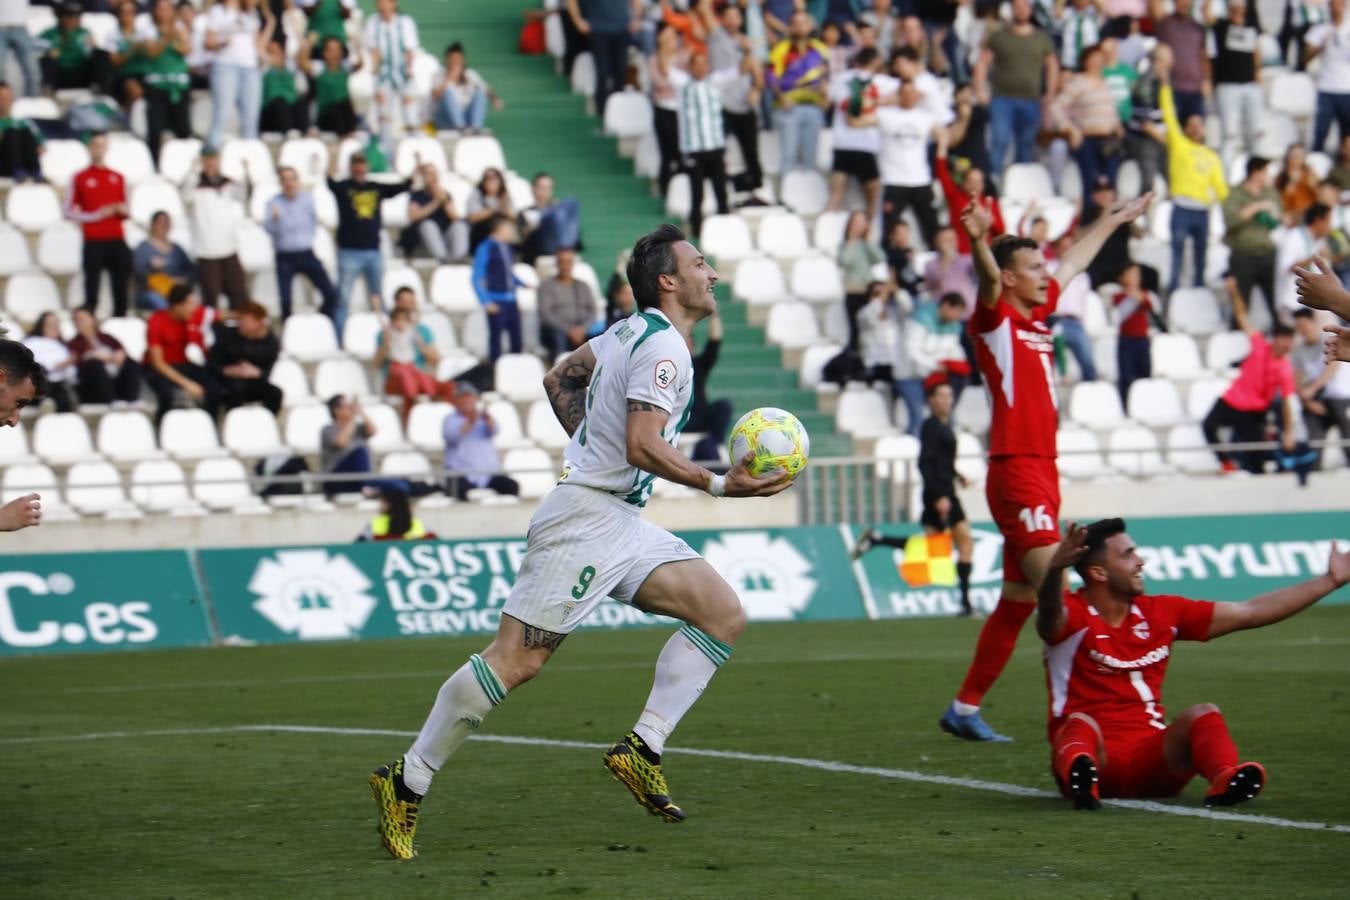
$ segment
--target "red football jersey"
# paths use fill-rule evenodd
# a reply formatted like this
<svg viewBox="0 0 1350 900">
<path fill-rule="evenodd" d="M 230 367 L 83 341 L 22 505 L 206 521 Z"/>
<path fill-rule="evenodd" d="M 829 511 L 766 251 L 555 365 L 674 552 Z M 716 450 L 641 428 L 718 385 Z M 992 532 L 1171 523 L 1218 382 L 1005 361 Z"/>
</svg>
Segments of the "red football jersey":
<svg viewBox="0 0 1350 900">
<path fill-rule="evenodd" d="M 970 320 L 969 330 L 974 341 L 977 361 L 991 401 L 992 422 L 989 437 L 989 457 L 1020 456 L 1057 457 L 1056 437 L 1058 418 L 1054 381 L 1054 339 L 1045 319 L 1055 312 L 1060 292 L 1060 284 L 1052 278 L 1047 294 L 1047 303 L 1034 309 L 1030 318 L 1023 317 L 1004 298 L 991 308 L 980 302 Z"/>
<path fill-rule="evenodd" d="M 1089 715 L 1104 727 L 1115 726 L 1120 729 L 1165 728 L 1162 688 L 1174 640 L 1207 641 L 1215 603 L 1168 595 L 1135 597 L 1128 615 L 1120 625 L 1112 628 L 1079 593 L 1065 593 L 1064 604 L 1067 616 L 1064 628 L 1045 648 L 1044 655 L 1050 701 L 1049 726 L 1052 738 L 1065 717 L 1075 712 Z"/>
</svg>

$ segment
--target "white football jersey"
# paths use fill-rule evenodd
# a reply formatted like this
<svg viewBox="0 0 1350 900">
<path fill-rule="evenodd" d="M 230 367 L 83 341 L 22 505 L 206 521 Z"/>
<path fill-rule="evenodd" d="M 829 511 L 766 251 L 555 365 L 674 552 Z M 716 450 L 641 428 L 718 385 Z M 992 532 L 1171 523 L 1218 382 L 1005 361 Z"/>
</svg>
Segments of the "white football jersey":
<svg viewBox="0 0 1350 900">
<path fill-rule="evenodd" d="M 656 476 L 633 467 L 627 460 L 626 444 L 627 404 L 630 399 L 649 403 L 671 413 L 662 434 L 673 447 L 690 415 L 693 399 L 693 378 L 691 357 L 685 340 L 660 310 L 650 309 L 637 312 L 588 342 L 596 360 L 586 398 L 585 416 L 565 451 L 560 483 L 587 486 L 607 491 L 640 508 L 646 505 Z"/>
</svg>

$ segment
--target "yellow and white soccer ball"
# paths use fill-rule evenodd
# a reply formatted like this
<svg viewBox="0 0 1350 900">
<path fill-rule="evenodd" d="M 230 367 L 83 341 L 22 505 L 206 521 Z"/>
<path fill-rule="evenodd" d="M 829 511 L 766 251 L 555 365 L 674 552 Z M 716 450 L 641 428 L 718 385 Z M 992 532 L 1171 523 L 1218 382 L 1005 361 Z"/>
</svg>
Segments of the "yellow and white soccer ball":
<svg viewBox="0 0 1350 900">
<path fill-rule="evenodd" d="M 751 474 L 758 476 L 779 468 L 786 470 L 793 478 L 806 466 L 810 451 L 809 435 L 801 423 L 793 414 L 778 408 L 762 407 L 750 411 L 737 422 L 731 433 L 729 451 L 732 462 L 737 463 L 749 454 L 754 454 L 748 468 Z"/>
</svg>

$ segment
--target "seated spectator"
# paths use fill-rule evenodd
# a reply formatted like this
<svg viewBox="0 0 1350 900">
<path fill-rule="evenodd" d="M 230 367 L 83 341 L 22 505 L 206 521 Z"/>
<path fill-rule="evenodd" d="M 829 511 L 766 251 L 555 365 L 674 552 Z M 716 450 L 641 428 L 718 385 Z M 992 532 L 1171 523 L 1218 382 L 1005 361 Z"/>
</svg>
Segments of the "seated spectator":
<svg viewBox="0 0 1350 900">
<path fill-rule="evenodd" d="M 466 217 L 470 225 L 470 252 L 474 252 L 491 231 L 491 219 L 496 215 L 514 218 L 515 213 L 502 171 L 490 166 L 484 170 L 478 186 L 470 196 L 466 208 Z"/>
<path fill-rule="evenodd" d="M 394 487 L 383 487 L 380 492 L 380 510 L 357 538 L 357 542 L 372 541 L 419 540 L 435 538 L 425 528 L 421 520 L 413 514 L 408 492 Z"/>
<path fill-rule="evenodd" d="M 157 425 L 174 405 L 174 390 L 182 390 L 190 400 L 201 405 L 213 418 L 218 414 L 220 403 L 220 386 L 211 372 L 204 366 L 188 360 L 189 345 L 195 346 L 203 359 L 206 353 L 205 334 L 215 317 L 215 311 L 202 305 L 192 287 L 179 283 L 170 290 L 167 307 L 152 314 L 147 324 L 146 338 L 147 348 L 144 363 L 146 379 L 157 400 Z"/>
<path fill-rule="evenodd" d="M 1226 391 L 1214 404 L 1201 425 L 1207 442 L 1213 447 L 1221 443 L 1220 430 L 1228 432 L 1226 443 L 1258 443 L 1266 440 L 1266 423 L 1272 407 L 1280 398 L 1281 444 L 1286 452 L 1294 449 L 1295 439 L 1297 390 L 1290 355 L 1294 341 L 1294 330 L 1285 324 L 1275 324 L 1270 341 L 1258 330 L 1249 325 L 1244 314 L 1235 308 L 1239 326 L 1251 339 L 1251 352 L 1240 366 L 1238 375 Z M 1262 473 L 1265 461 L 1271 456 L 1268 452 L 1250 450 L 1233 453 L 1215 450 L 1224 473 L 1237 471 L 1239 467 L 1254 474 Z"/>
<path fill-rule="evenodd" d="M 306 131 L 309 126 L 308 100 L 300 97 L 296 84 L 296 74 L 287 63 L 284 44 L 272 41 L 266 48 L 267 65 L 262 77 L 262 88 L 260 130 L 265 133 L 287 134 Z"/>
<path fill-rule="evenodd" d="M 13 89 L 6 83 L 0 80 L 0 178 L 10 178 L 17 182 L 42 179 L 39 156 L 43 149 L 44 137 L 31 120 L 11 117 L 11 112 L 14 99 Z"/>
<path fill-rule="evenodd" d="M 935 168 L 947 205 L 950 222 L 954 223 L 959 221 L 962 213 L 974 198 L 992 214 L 991 238 L 1002 234 L 1006 231 L 998 198 L 987 195 L 985 173 L 977 167 L 957 168 L 954 174 L 949 167 L 949 150 L 944 139 L 939 139 L 937 146 Z M 963 255 L 970 255 L 971 249 L 968 237 L 962 228 L 955 228 L 958 252 Z M 960 179 L 959 185 L 952 175 Z"/>
<path fill-rule="evenodd" d="M 411 193 L 409 201 L 409 224 L 400 235 L 399 244 L 405 255 L 412 256 L 420 250 L 441 263 L 464 261 L 469 255 L 469 224 L 457 209 L 453 197 L 441 184 L 439 172 L 433 164 L 418 165 L 424 186 Z"/>
<path fill-rule="evenodd" d="M 485 128 L 488 103 L 496 110 L 503 109 L 503 103 L 476 70 L 467 67 L 464 47 L 456 41 L 445 50 L 443 75 L 432 85 L 432 122 L 439 131 L 477 132 Z"/>
<path fill-rule="evenodd" d="M 280 352 L 279 342 L 270 329 L 266 308 L 250 300 L 236 310 L 236 328 L 218 324 L 215 329 L 216 337 L 208 358 L 212 374 L 219 384 L 223 407 L 227 410 L 252 402 L 260 403 L 276 416 L 281 410 L 283 390 L 268 380 Z"/>
<path fill-rule="evenodd" d="M 366 19 L 364 47 L 371 59 L 375 77 L 375 93 L 370 111 L 375 117 L 375 130 L 381 139 L 386 154 L 393 155 L 397 138 L 406 130 L 413 131 L 420 127 L 419 107 L 412 75 L 414 58 L 420 47 L 417 25 L 412 17 L 399 12 L 397 0 L 376 0 L 376 13 Z"/>
<path fill-rule="evenodd" d="M 100 330 L 98 321 L 90 311 L 82 308 L 75 310 L 72 315 L 77 334 L 66 344 L 76 364 L 78 373 L 78 395 L 81 403 L 98 404 L 125 404 L 138 402 L 141 394 L 142 370 L 139 363 L 128 358 L 124 347 L 116 338 Z"/>
<path fill-rule="evenodd" d="M 1092 289 L 1090 278 L 1086 271 L 1080 271 L 1075 277 L 1062 286 L 1054 314 L 1047 317 L 1047 322 L 1077 362 L 1083 381 L 1096 381 L 1097 375 L 1091 340 L 1087 335 L 1084 324 L 1088 296 Z M 1056 241 L 1056 259 L 1049 262 L 1048 269 L 1053 274 L 1059 266 L 1057 261 L 1073 244 L 1074 239 L 1071 232 L 1067 232 Z"/>
<path fill-rule="evenodd" d="M 636 300 L 631 285 L 626 279 L 614 285 L 607 298 L 605 323 L 602 328 L 606 329 L 619 321 L 629 318 L 637 311 Z"/>
<path fill-rule="evenodd" d="M 88 89 L 105 79 L 109 64 L 106 52 L 98 49 L 92 36 L 81 24 L 82 5 L 74 0 L 65 0 L 58 8 L 57 25 L 46 30 L 38 38 L 44 50 L 40 62 L 43 84 L 51 90 L 76 89 Z"/>
<path fill-rule="evenodd" d="M 281 192 L 269 201 L 265 211 L 263 225 L 271 237 L 275 248 L 275 265 L 282 321 L 291 315 L 293 279 L 297 275 L 305 275 L 322 297 L 320 312 L 336 322 L 338 294 L 326 270 L 312 250 L 318 224 L 312 191 L 302 191 L 299 176 L 294 168 L 287 166 L 279 170 Z"/>
<path fill-rule="evenodd" d="M 579 231 L 580 213 L 580 201 L 573 197 L 559 198 L 554 195 L 554 177 L 543 171 L 535 175 L 531 183 L 533 204 L 520 212 L 518 221 L 521 261 L 533 266 L 539 257 L 556 253 L 559 249 L 568 248 L 580 251 L 583 247 Z"/>
<path fill-rule="evenodd" d="M 868 238 L 871 220 L 867 213 L 856 209 L 850 213 L 847 221 L 844 236 L 836 255 L 845 291 L 845 309 L 849 325 L 849 348 L 858 350 L 857 319 L 858 312 L 869 302 L 868 290 L 875 277 L 873 270 L 877 265 L 886 262 L 886 256 L 878 245 Z"/>
<path fill-rule="evenodd" d="M 911 414 L 911 424 L 916 433 L 923 418 L 922 406 L 913 405 L 922 398 L 922 382 L 936 374 L 943 376 L 958 398 L 969 380 L 971 369 L 962 342 L 964 331 L 963 319 L 966 314 L 965 301 L 958 293 L 950 292 L 941 295 L 936 302 L 917 304 L 905 327 L 905 351 L 912 370 L 912 377 L 918 381 L 918 390 L 912 385 L 905 386 L 909 393 L 905 401 Z"/>
<path fill-rule="evenodd" d="M 1327 239 L 1331 231 L 1331 209 L 1316 202 L 1304 212 L 1301 224 L 1285 229 L 1279 242 L 1276 256 L 1275 273 L 1277 302 L 1280 321 L 1288 322 L 1294 311 L 1301 307 L 1296 281 L 1295 269 L 1311 267 L 1314 258 L 1325 254 Z"/>
<path fill-rule="evenodd" d="M 130 0 L 124 0 L 115 6 L 114 11 L 117 21 L 117 29 L 111 37 L 111 45 L 108 49 L 110 64 L 109 79 L 106 92 L 116 99 L 128 112 L 133 104 L 144 96 L 143 78 L 148 60 L 141 46 L 156 37 L 153 27 L 141 28 L 137 22 L 138 11 L 135 3 Z"/>
<path fill-rule="evenodd" d="M 350 135 L 357 130 L 357 119 L 349 91 L 349 76 L 361 67 L 360 53 L 347 58 L 344 44 L 335 37 L 322 39 L 320 55 L 321 59 L 310 64 L 310 95 L 315 105 L 314 123 L 321 131 L 330 132 L 342 139 Z M 302 52 L 304 59 L 313 56 L 312 45 L 316 35 L 307 35 L 305 48 Z"/>
<path fill-rule="evenodd" d="M 556 254 L 558 270 L 556 275 L 541 284 L 538 291 L 538 307 L 541 343 L 551 359 L 577 348 L 586 342 L 591 328 L 598 319 L 597 302 L 589 286 L 574 277 L 575 253 L 572 249 L 561 249 Z"/>
<path fill-rule="evenodd" d="M 967 309 L 963 317 L 967 319 L 975 311 L 977 278 L 972 259 L 969 255 L 961 256 L 957 251 L 957 231 L 949 226 L 941 229 L 937 234 L 935 242 L 936 257 L 928 261 L 923 272 L 924 288 L 930 298 L 936 298 L 951 293 L 961 296 Z"/>
<path fill-rule="evenodd" d="M 498 427 L 489 413 L 480 404 L 477 389 L 470 384 L 460 383 L 453 400 L 454 410 L 447 415 L 443 423 L 442 431 L 445 444 L 444 467 L 447 472 L 456 473 L 447 482 L 446 493 L 462 501 L 467 499 L 469 490 L 476 488 L 487 488 L 498 494 L 515 496 L 519 494 L 519 485 L 514 479 L 499 473 L 501 462 L 493 441 Z"/>
<path fill-rule="evenodd" d="M 146 104 L 146 138 L 153 158 L 157 163 L 163 134 L 167 127 L 179 139 L 191 137 L 190 106 L 191 79 L 188 60 L 192 39 L 190 28 L 177 17 L 172 0 L 155 0 L 152 8 L 153 26 L 141 49 L 146 59 L 143 78 Z"/>
<path fill-rule="evenodd" d="M 1118 331 L 1117 350 L 1118 387 L 1123 408 L 1127 408 L 1129 389 L 1134 380 L 1151 377 L 1151 345 L 1150 330 L 1153 322 L 1161 321 L 1162 307 L 1160 298 L 1152 291 L 1144 287 L 1140 267 L 1132 263 L 1117 276 L 1121 289 L 1112 299 Z"/>
<path fill-rule="evenodd" d="M 210 66 L 210 86 L 212 102 L 211 124 L 205 140 L 206 147 L 219 148 L 222 144 L 226 119 L 231 111 L 237 112 L 240 137 L 256 140 L 259 132 L 262 61 L 276 25 L 270 3 L 257 0 L 220 0 L 205 13 L 206 25 L 205 49 L 213 54 Z"/>
<path fill-rule="evenodd" d="M 107 270 L 111 287 L 114 315 L 121 316 L 127 312 L 127 290 L 130 279 L 130 253 L 125 242 L 123 222 L 129 215 L 125 181 L 122 175 L 104 165 L 109 144 L 107 133 L 92 133 L 87 140 L 91 165 L 74 175 L 66 192 L 65 217 L 80 223 L 83 237 L 82 266 L 85 307 L 93 311 L 97 306 L 102 273 Z"/>
<path fill-rule="evenodd" d="M 370 309 L 383 311 L 382 288 L 384 261 L 380 246 L 380 235 L 383 228 L 382 201 L 396 196 L 410 188 L 410 182 L 380 183 L 369 181 L 370 163 L 365 153 L 359 152 L 350 157 L 350 179 L 338 182 L 333 176 L 337 165 L 336 153 L 331 161 L 328 185 L 337 202 L 339 220 L 336 238 L 339 270 L 337 304 L 333 318 L 336 331 L 342 336 L 351 294 L 358 277 L 364 279 Z"/>
<path fill-rule="evenodd" d="M 488 317 L 489 333 L 489 361 L 494 363 L 501 354 L 501 339 L 504 332 L 509 336 L 511 353 L 520 353 L 523 345 L 520 314 L 516 297 L 516 288 L 525 285 L 513 272 L 514 261 L 511 247 L 516 236 L 513 221 L 505 215 L 497 215 L 488 220 L 489 234 L 474 254 L 472 277 L 476 294 Z"/>
<path fill-rule="evenodd" d="M 1301 221 L 1303 213 L 1316 201 L 1318 182 L 1317 175 L 1306 162 L 1306 151 L 1302 144 L 1293 143 L 1286 150 L 1281 171 L 1276 179 L 1275 188 L 1279 192 L 1285 224 L 1295 226 Z"/>
<path fill-rule="evenodd" d="M 238 257 L 238 230 L 246 219 L 245 205 L 248 199 L 248 185 L 238 185 L 221 172 L 219 152 L 215 146 L 205 146 L 199 159 L 200 173 L 189 189 L 187 199 L 198 263 L 202 304 L 215 309 L 220 294 L 224 291 L 231 309 L 237 309 L 249 299 L 244 271 Z"/>
<path fill-rule="evenodd" d="M 70 412 L 74 410 L 74 398 L 72 387 L 78 374 L 75 358 L 60 337 L 60 325 L 55 313 L 45 312 L 40 315 L 23 341 L 32 353 L 35 360 L 45 369 L 49 384 L 47 395 L 55 402 L 58 412 Z"/>
<path fill-rule="evenodd" d="M 383 371 L 386 394 L 402 397 L 402 416 L 405 427 L 417 396 L 437 396 L 440 387 L 435 377 L 440 358 L 435 343 L 434 335 L 427 326 L 419 322 L 415 293 L 409 288 L 403 287 L 395 295 L 395 307 L 390 316 L 387 327 L 382 329 L 377 336 L 377 348 L 371 364 Z"/>
<path fill-rule="evenodd" d="M 883 381 L 896 399 L 904 399 L 909 415 L 911 430 L 916 436 L 922 415 L 911 404 L 914 384 L 918 385 L 919 402 L 922 406 L 922 381 L 913 377 L 913 367 L 905 348 L 905 331 L 901 321 L 902 312 L 895 296 L 884 282 L 874 281 L 869 285 L 868 301 L 858 312 L 858 354 L 866 380 L 870 382 Z"/>
<path fill-rule="evenodd" d="M 726 398 L 710 401 L 707 396 L 707 386 L 712 372 L 718 361 L 725 328 L 719 314 L 714 312 L 709 321 L 708 337 L 702 351 L 692 358 L 693 390 L 685 432 L 691 433 L 704 432 L 705 436 L 696 443 L 690 459 L 702 462 L 721 462 L 720 450 L 730 430 L 734 408 L 731 400 Z"/>
<path fill-rule="evenodd" d="M 320 472 L 332 474 L 370 474 L 373 470 L 368 441 L 375 432 L 375 426 L 367 419 L 356 397 L 349 398 L 336 394 L 326 402 L 333 422 L 322 428 L 320 436 Z M 344 480 L 324 481 L 323 490 L 328 498 L 338 494 L 359 492 L 366 482 L 362 480 Z"/>
<path fill-rule="evenodd" d="M 1314 311 L 1305 307 L 1294 312 L 1294 325 L 1298 342 L 1290 354 L 1295 370 L 1308 441 L 1326 440 L 1329 428 L 1336 428 L 1343 440 L 1350 436 L 1350 363 L 1324 360 L 1324 333 Z M 1350 465 L 1350 444 L 1341 449 Z M 1319 449 L 1317 467 L 1321 468 L 1321 453 Z"/>
<path fill-rule="evenodd" d="M 1246 305 L 1250 308 L 1253 287 L 1259 286 L 1271 311 L 1272 320 L 1278 318 L 1275 284 L 1276 250 L 1272 235 L 1281 225 L 1282 208 L 1279 196 L 1270 185 L 1268 174 L 1269 160 L 1252 155 L 1246 162 L 1246 178 L 1232 188 L 1223 205 L 1225 228 L 1224 243 L 1231 249 L 1229 270 Z"/>
<path fill-rule="evenodd" d="M 196 278 L 196 267 L 188 253 L 170 239 L 171 219 L 166 211 L 158 211 L 152 215 L 150 230 L 146 238 L 133 252 L 133 269 L 136 285 L 138 307 L 150 311 L 166 308 L 168 293 L 176 283 L 192 284 Z"/>
<path fill-rule="evenodd" d="M 1342 136 L 1338 155 L 1327 179 L 1331 183 L 1341 191 L 1350 191 L 1350 133 Z"/>
</svg>

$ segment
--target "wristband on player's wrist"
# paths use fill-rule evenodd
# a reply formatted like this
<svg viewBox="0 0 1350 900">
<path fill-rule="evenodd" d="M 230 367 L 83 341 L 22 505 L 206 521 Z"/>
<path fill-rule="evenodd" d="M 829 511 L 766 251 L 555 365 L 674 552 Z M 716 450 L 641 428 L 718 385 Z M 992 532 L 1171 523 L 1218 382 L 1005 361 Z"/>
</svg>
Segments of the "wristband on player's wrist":
<svg viewBox="0 0 1350 900">
<path fill-rule="evenodd" d="M 712 473 L 706 491 L 711 497 L 721 497 L 725 496 L 726 488 L 726 475 Z"/>
</svg>

